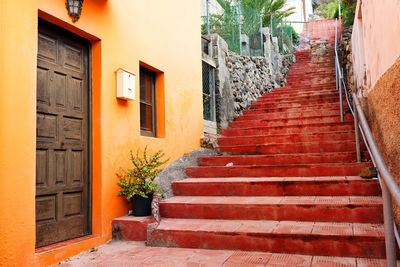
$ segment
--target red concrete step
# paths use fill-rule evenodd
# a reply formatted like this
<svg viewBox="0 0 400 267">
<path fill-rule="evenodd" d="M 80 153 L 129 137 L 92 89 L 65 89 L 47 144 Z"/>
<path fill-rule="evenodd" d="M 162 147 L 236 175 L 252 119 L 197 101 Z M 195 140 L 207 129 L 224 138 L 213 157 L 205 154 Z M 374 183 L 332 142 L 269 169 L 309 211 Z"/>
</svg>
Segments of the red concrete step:
<svg viewBox="0 0 400 267">
<path fill-rule="evenodd" d="M 347 176 L 331 177 L 259 177 L 258 178 L 250 177 L 216 178 L 190 178 L 174 182 L 172 186 L 175 195 L 180 196 L 186 195 L 191 196 L 312 196 L 377 196 L 381 194 L 381 190 L 377 179 L 363 179 L 357 176 Z"/>
<path fill-rule="evenodd" d="M 318 67 L 322 68 L 313 72 L 317 65 L 304 62 L 303 65 L 308 67 L 307 68 L 298 68 L 297 65 L 293 65 L 290 70 L 287 76 L 286 76 L 288 80 L 291 79 L 298 78 L 307 79 L 307 77 L 313 77 L 316 75 L 335 76 L 334 66 L 333 62 L 333 67 L 331 62 L 318 63 Z"/>
<path fill-rule="evenodd" d="M 328 62 L 330 61 L 317 63 L 305 62 L 305 60 L 302 64 L 301 68 L 298 68 L 297 62 L 293 65 L 292 66 L 288 74 L 289 75 L 296 75 L 307 74 L 307 77 L 301 76 L 299 77 L 303 78 L 312 77 L 315 75 L 321 74 L 330 75 L 335 75 L 334 64 L 334 62 Z"/>
<path fill-rule="evenodd" d="M 305 92 L 297 91 L 299 92 L 293 92 L 281 93 L 274 91 L 268 92 L 270 93 L 266 93 L 258 99 L 262 100 L 273 99 L 279 100 L 277 99 L 286 99 L 302 97 L 312 97 L 321 96 L 334 95 L 338 95 L 338 93 L 336 89 L 326 89 L 322 90 Z"/>
<path fill-rule="evenodd" d="M 295 143 L 318 142 L 325 142 L 342 140 L 350 141 L 355 139 L 355 135 L 353 131 L 346 131 L 342 132 L 335 132 L 300 134 L 267 135 L 249 136 L 230 137 L 226 137 L 222 136 L 218 138 L 218 144 L 221 146 L 246 145 L 259 145 L 275 143 L 286 143 L 291 142 Z"/>
<path fill-rule="evenodd" d="M 306 118 L 318 116 L 340 116 L 340 111 L 336 109 L 321 109 L 317 110 L 313 109 L 314 110 L 303 110 L 296 112 L 281 112 L 259 113 L 251 113 L 247 112 L 245 113 L 241 116 L 237 117 L 235 121 L 254 120 L 259 120 L 270 119 L 268 120 L 277 119 L 287 119 Z"/>
<path fill-rule="evenodd" d="M 156 230 L 152 232 L 147 244 L 151 246 L 158 246 L 215 249 L 274 252 L 279 253 L 298 253 L 310 255 L 376 258 L 385 258 L 384 234 L 383 225 L 379 224 L 311 222 L 235 220 L 179 219 L 163 218 Z"/>
<path fill-rule="evenodd" d="M 306 81 L 306 77 L 301 83 L 300 81 L 300 85 L 305 84 L 314 85 L 330 85 L 336 82 L 334 76 L 316 77 L 310 76 Z M 299 81 L 294 79 L 293 80 L 286 83 L 286 86 L 295 86 L 299 85 Z"/>
<path fill-rule="evenodd" d="M 334 102 L 339 101 L 339 95 L 337 94 L 331 94 L 331 95 L 324 97 L 311 97 L 307 96 L 303 97 L 296 97 L 277 99 L 273 98 L 265 99 L 259 99 L 256 101 L 254 101 L 253 105 L 265 105 L 269 104 L 273 105 L 280 104 L 294 104 L 311 105 L 312 103 L 319 104 L 336 103 Z"/>
<path fill-rule="evenodd" d="M 271 154 L 312 153 L 340 152 L 350 152 L 355 150 L 356 145 L 355 141 L 351 140 L 343 140 L 341 141 L 329 141 L 311 142 L 307 143 L 303 142 L 295 143 L 279 143 L 251 145 L 242 145 L 220 146 L 216 148 L 217 152 L 221 153 L 225 152 L 231 154 Z M 362 144 L 361 149 L 365 151 L 365 147 Z"/>
<path fill-rule="evenodd" d="M 256 196 L 178 196 L 159 203 L 160 215 L 163 218 L 209 219 L 235 219 L 258 220 L 278 220 L 336 222 L 383 223 L 382 197 L 378 196 Z"/>
<path fill-rule="evenodd" d="M 292 107 L 288 107 L 282 108 L 284 107 L 276 108 L 261 108 L 257 109 L 253 108 L 252 109 L 244 110 L 243 113 L 244 116 L 256 114 L 262 114 L 266 116 L 269 114 L 275 113 L 279 113 L 283 114 L 288 113 L 315 112 L 315 114 L 319 114 L 322 110 L 327 110 L 332 111 L 332 110 L 341 112 L 339 110 L 340 107 L 338 103 L 328 103 L 330 104 L 325 104 L 321 105 L 317 104 L 313 106 Z"/>
<path fill-rule="evenodd" d="M 334 62 L 329 60 L 324 62 L 314 63 L 310 62 L 309 58 L 308 60 L 302 60 L 298 62 L 297 62 L 291 66 L 289 73 L 298 74 L 305 74 L 312 75 L 314 70 L 315 71 L 320 72 L 328 71 L 333 72 L 334 68 Z"/>
<path fill-rule="evenodd" d="M 143 241 L 147 240 L 147 230 L 148 226 L 153 224 L 157 224 L 156 220 L 151 216 L 140 217 L 130 216 L 125 216 L 112 219 L 112 234 L 114 240 L 137 241 Z"/>
<path fill-rule="evenodd" d="M 308 95 L 288 96 L 284 96 L 279 98 L 277 97 L 261 97 L 254 103 L 274 103 L 279 101 L 280 102 L 292 102 L 311 101 L 320 100 L 334 98 L 338 98 L 339 94 L 336 92 L 330 92 L 332 93 L 327 93 L 323 94 L 319 93 Z"/>
<path fill-rule="evenodd" d="M 261 102 L 254 102 L 251 106 L 250 104 L 250 108 L 292 108 L 306 106 L 312 106 L 316 104 L 326 105 L 327 104 L 331 103 L 335 103 L 339 104 L 339 97 L 330 97 L 332 98 L 313 100 L 303 100 L 294 102 L 286 101 L 288 102 L 282 101 L 278 101 L 265 103 Z"/>
<path fill-rule="evenodd" d="M 356 152 L 352 151 L 347 152 L 342 152 L 322 153 L 324 154 L 316 153 L 280 154 L 274 155 L 233 155 L 213 157 L 201 157 L 197 160 L 200 166 L 225 166 L 229 164 L 233 166 L 242 165 L 273 165 L 277 164 L 281 165 L 292 164 L 301 164 L 324 163 L 356 162 Z M 363 152 L 363 161 L 369 159 L 367 152 Z"/>
<path fill-rule="evenodd" d="M 327 163 L 305 164 L 269 165 L 247 166 L 239 165 L 241 166 L 211 166 L 189 167 L 186 169 L 186 173 L 189 177 L 196 178 L 225 177 L 276 177 L 325 176 L 355 176 L 359 175 L 361 169 L 367 167 L 372 166 L 372 163 L 368 162 L 362 163 Z"/>
<path fill-rule="evenodd" d="M 304 92 L 298 92 L 290 91 L 285 93 L 281 93 L 273 91 L 268 93 L 264 93 L 261 97 L 257 98 L 260 100 L 283 100 L 295 98 L 308 97 L 313 97 L 327 95 L 334 95 L 332 96 L 338 95 L 338 93 L 336 89 L 321 89 L 323 90 Z"/>
<path fill-rule="evenodd" d="M 316 116 L 304 118 L 302 117 L 298 118 L 280 119 L 267 119 L 245 120 L 239 120 L 228 123 L 231 128 L 239 128 L 262 127 L 277 127 L 284 126 L 299 125 L 316 124 L 337 123 L 341 122 L 340 116 L 336 115 L 331 116 Z M 344 117 L 344 121 L 350 122 L 354 120 L 351 114 L 346 114 Z"/>
<path fill-rule="evenodd" d="M 265 99 L 268 96 L 273 96 L 279 98 L 292 97 L 313 95 L 320 94 L 332 94 L 337 93 L 338 95 L 338 91 L 336 88 L 336 83 L 320 84 L 297 83 L 292 85 L 276 88 L 269 92 L 264 93 L 261 99 Z"/>
<path fill-rule="evenodd" d="M 318 85 L 327 84 L 331 84 L 335 81 L 335 77 L 334 75 L 330 76 L 324 76 L 326 77 L 320 76 L 313 76 L 305 74 L 306 75 L 310 77 L 304 77 L 304 78 L 301 82 L 300 80 L 300 84 L 309 84 Z M 299 81 L 295 79 L 291 79 L 287 84 L 289 86 L 295 86 L 299 84 Z"/>
<path fill-rule="evenodd" d="M 274 95 L 280 97 L 290 96 L 294 96 L 306 94 L 319 93 L 328 91 L 333 92 L 338 92 L 336 89 L 336 83 L 330 83 L 332 84 L 321 85 L 317 85 L 305 84 L 299 85 L 299 84 L 288 86 L 277 88 L 268 93 L 263 94 L 265 95 Z"/>
<path fill-rule="evenodd" d="M 302 103 L 279 103 L 279 102 L 271 104 L 257 104 L 255 103 L 250 106 L 249 109 L 296 109 L 294 108 L 301 109 L 310 109 L 321 108 L 340 107 L 339 100 L 339 98 L 335 99 L 330 99 L 333 101 L 329 102 L 325 102 L 317 103 L 319 102 L 311 103 L 306 101 Z"/>
<path fill-rule="evenodd" d="M 225 129 L 221 132 L 223 136 L 249 136 L 271 134 L 300 134 L 317 133 L 337 131 L 353 131 L 354 127 L 354 122 L 342 122 L 340 123 L 319 124 L 299 125 L 290 126 L 274 127 L 263 127 L 241 128 L 234 128 Z"/>
<path fill-rule="evenodd" d="M 287 80 L 299 80 L 297 79 L 307 80 L 307 77 L 325 77 L 330 75 L 334 76 L 335 75 L 335 71 L 333 71 L 328 67 L 330 67 L 330 63 L 325 65 L 329 65 L 325 70 L 315 71 L 317 72 L 303 71 L 297 71 L 289 72 L 287 76 L 286 77 Z"/>
</svg>

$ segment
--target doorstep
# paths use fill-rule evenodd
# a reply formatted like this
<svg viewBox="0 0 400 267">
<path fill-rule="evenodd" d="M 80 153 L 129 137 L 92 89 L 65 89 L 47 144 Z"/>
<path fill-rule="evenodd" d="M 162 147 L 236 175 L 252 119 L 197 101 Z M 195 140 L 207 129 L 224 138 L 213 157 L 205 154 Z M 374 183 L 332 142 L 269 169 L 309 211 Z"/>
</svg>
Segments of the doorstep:
<svg viewBox="0 0 400 267">
<path fill-rule="evenodd" d="M 125 216 L 119 217 L 112 220 L 112 235 L 114 240 L 137 241 L 147 241 L 147 230 L 150 225 L 156 227 L 157 223 L 153 216 L 138 217 L 134 216 L 129 216 Z"/>
</svg>

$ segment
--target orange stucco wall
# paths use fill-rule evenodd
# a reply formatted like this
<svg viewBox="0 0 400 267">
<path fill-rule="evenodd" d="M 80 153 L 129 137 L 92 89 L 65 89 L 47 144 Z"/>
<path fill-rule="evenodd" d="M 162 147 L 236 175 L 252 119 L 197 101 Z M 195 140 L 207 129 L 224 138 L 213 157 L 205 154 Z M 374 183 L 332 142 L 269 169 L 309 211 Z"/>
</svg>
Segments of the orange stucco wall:
<svg viewBox="0 0 400 267">
<path fill-rule="evenodd" d="M 352 35 L 352 45 L 355 81 L 357 86 L 360 90 L 360 95 L 366 96 L 375 85 L 378 80 L 394 63 L 400 55 L 400 48 L 399 44 L 400 40 L 399 30 L 400 26 L 400 2 L 395 0 L 384 0 L 380 1 L 372 0 L 358 0 Z"/>
<path fill-rule="evenodd" d="M 129 208 L 125 200 L 117 196 L 118 188 L 115 173 L 119 167 L 129 167 L 128 154 L 129 150 L 143 149 L 147 144 L 151 152 L 162 148 L 171 162 L 185 153 L 197 148 L 203 131 L 201 77 L 200 18 L 200 1 L 116 0 L 84 0 L 81 19 L 73 24 L 65 8 L 65 0 L 5 0 L 0 3 L 0 266 L 47 266 L 106 242 L 111 239 L 111 219 L 126 213 Z M 39 253 L 35 248 L 35 206 L 36 90 L 36 65 L 38 16 L 89 39 L 92 43 L 93 133 L 93 210 L 92 220 L 93 236 Z M 164 72 L 160 77 L 163 97 L 159 98 L 160 138 L 149 138 L 140 136 L 139 100 L 122 101 L 115 98 L 115 70 L 120 66 L 138 74 L 140 61 Z M 136 95 L 139 99 L 139 78 L 136 82 Z"/>
</svg>

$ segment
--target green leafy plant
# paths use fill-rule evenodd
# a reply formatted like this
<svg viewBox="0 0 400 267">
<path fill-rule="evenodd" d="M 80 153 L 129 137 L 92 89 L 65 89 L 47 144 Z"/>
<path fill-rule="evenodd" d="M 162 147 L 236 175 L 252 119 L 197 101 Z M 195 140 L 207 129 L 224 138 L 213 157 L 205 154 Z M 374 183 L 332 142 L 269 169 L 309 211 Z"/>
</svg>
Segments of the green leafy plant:
<svg viewBox="0 0 400 267">
<path fill-rule="evenodd" d="M 241 33 L 245 34 L 251 38 L 259 38 L 260 20 L 260 14 L 262 17 L 262 25 L 265 27 L 270 27 L 271 22 L 270 18 L 273 17 L 272 21 L 273 27 L 282 21 L 282 19 L 287 17 L 294 13 L 294 8 L 286 8 L 286 4 L 287 0 L 242 0 L 240 8 L 241 12 L 241 17 L 239 20 L 239 8 L 237 0 L 216 0 L 219 5 L 223 10 L 221 14 L 210 14 L 209 20 L 210 24 L 210 32 L 219 34 L 228 44 L 230 49 L 235 52 L 239 52 L 239 23 L 241 26 Z M 203 17 L 204 24 L 201 27 L 203 33 L 206 34 L 206 17 Z M 254 41 L 259 45 L 260 41 Z"/>
<path fill-rule="evenodd" d="M 295 13 L 295 7 L 286 8 L 287 0 L 242 0 L 243 5 L 250 7 L 255 10 L 262 15 L 263 25 L 270 25 L 271 15 L 273 16 L 273 20 L 278 19 L 276 20 L 281 20 Z"/>
<path fill-rule="evenodd" d="M 161 160 L 164 154 L 161 150 L 152 155 L 147 155 L 147 145 L 143 153 L 143 158 L 139 154 L 139 149 L 135 156 L 130 150 L 130 159 L 134 167 L 124 170 L 120 173 L 115 174 L 121 179 L 116 183 L 122 188 L 118 193 L 119 196 L 125 196 L 129 200 L 135 195 L 139 195 L 147 199 L 147 194 L 154 193 L 163 193 L 158 190 L 158 184 L 154 182 L 154 180 L 162 170 L 160 166 L 166 163 L 169 159 L 165 160 Z"/>
<path fill-rule="evenodd" d="M 342 1 L 341 4 L 341 13 L 344 25 L 349 26 L 353 25 L 355 13 L 356 5 L 356 3 L 352 1 Z M 327 4 L 325 10 L 325 17 L 332 19 L 333 18 L 338 18 L 339 16 L 339 9 L 338 2 L 334 1 Z"/>
</svg>

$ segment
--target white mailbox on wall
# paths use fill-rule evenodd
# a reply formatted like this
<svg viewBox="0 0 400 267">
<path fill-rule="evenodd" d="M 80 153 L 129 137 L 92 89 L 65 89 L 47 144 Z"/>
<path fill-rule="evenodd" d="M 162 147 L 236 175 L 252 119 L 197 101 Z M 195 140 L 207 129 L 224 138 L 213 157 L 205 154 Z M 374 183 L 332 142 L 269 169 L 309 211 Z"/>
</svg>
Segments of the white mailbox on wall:
<svg viewBox="0 0 400 267">
<path fill-rule="evenodd" d="M 117 98 L 127 100 L 135 100 L 135 79 L 136 75 L 132 72 L 129 71 L 122 68 L 118 68 L 116 71 L 116 80 L 117 94 Z"/>
</svg>

